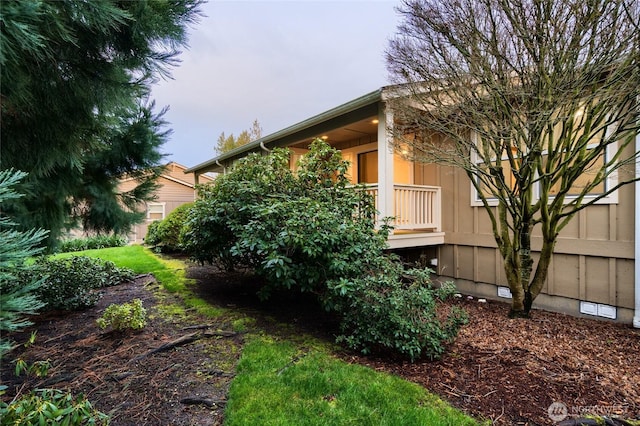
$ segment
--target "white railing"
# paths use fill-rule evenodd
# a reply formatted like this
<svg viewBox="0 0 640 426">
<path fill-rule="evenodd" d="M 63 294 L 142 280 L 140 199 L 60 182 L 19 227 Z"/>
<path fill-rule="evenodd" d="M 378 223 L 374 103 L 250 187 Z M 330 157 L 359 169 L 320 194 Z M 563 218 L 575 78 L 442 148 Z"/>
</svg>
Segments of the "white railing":
<svg viewBox="0 0 640 426">
<path fill-rule="evenodd" d="M 394 205 L 393 212 L 380 212 L 382 216 L 392 216 L 395 218 L 391 223 L 395 229 L 402 230 L 427 230 L 440 231 L 441 227 L 441 188 L 432 186 L 401 184 L 394 184 Z M 376 209 L 378 210 L 378 197 L 379 193 L 377 184 L 366 184 L 365 191 L 374 197 Z"/>
</svg>

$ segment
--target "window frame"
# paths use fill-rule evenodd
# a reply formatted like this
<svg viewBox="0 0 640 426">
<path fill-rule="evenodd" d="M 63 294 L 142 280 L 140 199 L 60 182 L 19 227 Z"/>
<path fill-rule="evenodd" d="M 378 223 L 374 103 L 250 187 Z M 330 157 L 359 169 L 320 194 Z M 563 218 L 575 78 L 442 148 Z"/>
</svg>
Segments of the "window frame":
<svg viewBox="0 0 640 426">
<path fill-rule="evenodd" d="M 163 220 L 166 216 L 166 202 L 149 202 L 147 203 L 146 204 L 146 218 L 147 222 L 152 222 L 158 220 Z M 150 217 L 151 214 L 156 213 L 160 213 L 155 211 L 151 212 L 151 207 L 161 207 L 161 213 L 162 217 L 159 219 L 154 219 Z"/>
<path fill-rule="evenodd" d="M 607 205 L 619 203 L 618 190 L 616 190 L 592 203 L 595 205 Z M 473 207 L 484 206 L 484 205 L 473 182 L 469 182 L 471 188 L 470 199 L 470 205 Z M 618 182 L 618 173 L 615 169 L 604 181 L 605 192 L 610 188 L 615 187 Z M 617 153 L 618 143 L 612 143 L 607 146 L 605 153 L 605 163 Z M 540 195 L 540 187 L 537 183 L 533 188 L 533 192 L 532 203 L 538 202 Z M 478 164 L 482 162 L 476 152 L 472 150 L 471 155 L 471 160 L 473 164 Z M 487 197 L 487 201 L 490 206 L 497 206 L 499 203 L 499 199 L 492 197 Z M 580 196 L 577 195 L 569 195 L 565 195 L 564 204 L 568 204 Z M 586 194 L 583 198 L 587 202 L 591 199 L 597 198 L 600 194 Z M 478 140 L 477 132 L 472 132 L 471 137 L 471 142 L 477 146 Z M 596 147 L 597 143 L 587 144 L 587 149 Z M 501 162 L 509 158 L 506 154 L 501 157 Z M 549 195 L 549 202 L 552 202 L 555 196 Z M 545 155 L 547 151 L 545 150 L 541 155 Z"/>
</svg>

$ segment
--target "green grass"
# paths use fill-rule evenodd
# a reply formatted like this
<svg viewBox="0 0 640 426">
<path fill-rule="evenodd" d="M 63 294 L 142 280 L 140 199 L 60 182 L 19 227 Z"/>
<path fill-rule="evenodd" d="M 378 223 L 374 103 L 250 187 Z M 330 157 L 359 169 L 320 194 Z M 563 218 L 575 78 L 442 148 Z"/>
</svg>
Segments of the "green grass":
<svg viewBox="0 0 640 426">
<path fill-rule="evenodd" d="M 131 269 L 138 274 L 152 273 L 155 277 L 163 286 L 168 291 L 172 293 L 185 291 L 188 280 L 185 276 L 184 265 L 182 262 L 175 260 L 168 260 L 162 259 L 155 255 L 150 250 L 139 245 L 130 245 L 130 246 L 91 250 L 59 254 L 55 257 L 86 256 L 95 257 L 114 262 L 117 266 Z"/>
<path fill-rule="evenodd" d="M 200 314 L 211 317 L 216 317 L 224 313 L 224 309 L 213 307 L 204 300 L 195 296 L 189 291 L 188 286 L 191 280 L 185 277 L 185 264 L 178 260 L 171 260 L 159 257 L 147 248 L 139 245 L 130 245 L 130 246 L 91 250 L 58 254 L 54 257 L 86 256 L 95 257 L 114 262 L 117 266 L 129 268 L 138 274 L 152 273 L 160 284 L 170 293 L 176 293 L 182 297 L 187 308 L 193 308 Z M 184 309 L 181 314 L 184 315 Z"/>
<path fill-rule="evenodd" d="M 451 407 L 437 397 L 428 393 L 421 387 L 394 376 L 378 372 L 362 366 L 349 364 L 332 357 L 323 345 L 306 340 L 301 336 L 295 341 L 280 341 L 264 336 L 253 338 L 244 346 L 236 377 L 232 383 L 225 415 L 227 426 L 242 425 L 387 425 L 474 426 L 480 424 Z M 167 291 L 181 296 L 186 306 L 206 315 L 217 316 L 224 311 L 193 295 L 188 288 L 189 281 L 185 276 L 185 265 L 179 261 L 162 259 L 143 246 L 129 246 L 62 254 L 56 256 L 86 255 L 112 261 L 120 267 L 127 267 L 139 274 L 152 273 Z M 233 323 L 234 328 L 243 331 L 253 325 L 252 320 L 242 318 Z M 168 304 L 167 310 L 184 316 L 185 310 L 178 305 Z"/>
<path fill-rule="evenodd" d="M 245 345 L 236 376 L 231 386 L 226 414 L 226 425 L 242 425 L 413 425 L 450 426 L 479 425 L 476 421 L 455 410 L 437 397 L 428 393 L 421 387 L 391 375 L 380 373 L 365 367 L 346 363 L 331 356 L 323 350 L 316 348 L 303 352 L 296 344 L 286 341 L 277 341 L 264 337 L 257 337 Z"/>
</svg>

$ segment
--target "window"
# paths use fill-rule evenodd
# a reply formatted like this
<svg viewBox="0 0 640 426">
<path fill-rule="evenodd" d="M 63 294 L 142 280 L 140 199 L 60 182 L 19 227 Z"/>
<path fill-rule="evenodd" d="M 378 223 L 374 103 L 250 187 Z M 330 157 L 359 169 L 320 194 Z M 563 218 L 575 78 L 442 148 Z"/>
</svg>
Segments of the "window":
<svg viewBox="0 0 640 426">
<path fill-rule="evenodd" d="M 165 213 L 165 203 L 147 203 L 147 221 L 151 221 L 160 220 L 164 219 Z"/>
<path fill-rule="evenodd" d="M 606 152 L 595 160 L 589 168 L 584 170 L 582 174 L 573 184 L 566 196 L 567 201 L 578 196 L 583 189 L 591 182 L 598 171 L 605 163 L 608 159 L 615 155 L 617 144 L 610 144 L 607 148 Z M 613 172 L 603 181 L 590 190 L 589 194 L 585 197 L 585 201 L 605 193 L 608 189 L 614 186 L 617 181 L 617 173 Z M 513 189 L 515 184 L 514 177 L 508 157 L 505 152 L 501 159 L 501 164 L 506 183 Z M 595 204 L 616 204 L 618 200 L 616 191 L 598 200 Z M 471 206 L 483 206 L 475 187 L 471 184 Z M 556 183 L 550 190 L 550 196 L 553 197 L 560 189 L 560 183 Z M 540 187 L 534 187 L 534 200 L 538 198 L 540 193 Z M 482 167 L 482 163 L 474 152 L 473 160 Z M 497 199 L 488 199 L 490 205 L 497 205 Z M 490 193 L 489 189 L 481 185 L 483 192 L 487 194 Z M 592 149 L 597 145 L 587 146 L 587 149 Z M 474 134 L 474 139 L 478 139 Z"/>
<path fill-rule="evenodd" d="M 573 183 L 567 195 L 570 197 L 579 195 L 582 190 L 592 181 L 597 173 L 602 167 L 605 161 L 605 155 L 600 155 L 594 162 L 592 166 L 584 170 L 583 174 Z M 589 195 L 594 196 L 599 195 L 605 192 L 607 188 L 607 180 L 601 182 L 589 191 Z M 553 196 L 559 192 L 560 188 L 560 183 L 556 183 L 550 190 L 550 195 Z"/>
<path fill-rule="evenodd" d="M 371 152 L 360 153 L 357 158 L 358 164 L 358 183 L 378 183 L 378 151 L 369 151 Z"/>
</svg>

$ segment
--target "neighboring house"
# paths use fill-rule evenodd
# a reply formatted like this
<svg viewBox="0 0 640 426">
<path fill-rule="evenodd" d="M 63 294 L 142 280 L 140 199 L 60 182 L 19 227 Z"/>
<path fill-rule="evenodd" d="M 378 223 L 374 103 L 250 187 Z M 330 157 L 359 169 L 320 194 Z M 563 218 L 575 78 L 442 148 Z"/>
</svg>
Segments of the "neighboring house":
<svg viewBox="0 0 640 426">
<path fill-rule="evenodd" d="M 507 300 L 510 296 L 500 255 L 497 249 L 488 218 L 463 170 L 436 164 L 419 164 L 408 161 L 390 148 L 390 133 L 386 129 L 393 124 L 393 111 L 386 107 L 394 88 L 384 87 L 375 91 L 188 169 L 185 173 L 193 173 L 195 181 L 202 180 L 205 172 L 223 172 L 237 160 L 251 152 L 267 152 L 276 146 L 292 148 L 292 168 L 314 138 L 321 137 L 343 153 L 343 158 L 351 162 L 350 176 L 354 183 L 366 183 L 375 196 L 380 217 L 393 216 L 395 229 L 389 240 L 390 248 L 400 250 L 419 250 L 440 277 L 453 279 L 461 292 L 478 296 Z M 575 314 L 580 313 L 614 319 L 640 327 L 640 264 L 635 262 L 634 250 L 638 250 L 640 226 L 638 203 L 640 199 L 640 182 L 622 188 L 604 202 L 580 211 L 559 237 L 546 286 L 533 306 Z M 534 249 L 541 246 L 539 237 L 533 236 Z M 636 150 L 640 150 L 640 134 L 636 138 Z"/>
<path fill-rule="evenodd" d="M 196 196 L 194 175 L 190 174 L 185 174 L 186 167 L 174 162 L 170 162 L 156 182 L 160 186 L 155 193 L 156 199 L 150 202 L 146 202 L 143 207 L 146 212 L 145 221 L 134 226 L 128 236 L 129 242 L 142 243 L 146 234 L 148 226 L 152 221 L 164 219 L 169 213 L 179 206 L 186 203 L 195 201 Z M 127 191 L 132 189 L 137 185 L 134 179 L 129 178 L 121 181 L 119 187 L 120 191 Z M 206 175 L 201 175 L 199 178 L 200 183 L 207 183 L 214 180 Z"/>
</svg>

